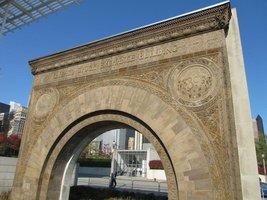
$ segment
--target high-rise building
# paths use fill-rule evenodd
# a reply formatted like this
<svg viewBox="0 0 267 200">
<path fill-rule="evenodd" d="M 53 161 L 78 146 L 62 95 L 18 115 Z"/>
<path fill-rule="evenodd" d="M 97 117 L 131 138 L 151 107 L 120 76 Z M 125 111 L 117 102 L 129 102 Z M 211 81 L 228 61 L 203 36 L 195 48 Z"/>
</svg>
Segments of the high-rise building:
<svg viewBox="0 0 267 200">
<path fill-rule="evenodd" d="M 149 150 L 147 149 L 151 148 L 151 144 L 147 138 L 142 134 L 137 131 L 135 131 L 135 134 L 134 139 L 135 137 L 134 146 L 135 146 L 134 150 Z"/>
<path fill-rule="evenodd" d="M 17 112 L 19 108 L 20 109 L 22 107 L 21 104 L 11 101 L 10 102 L 10 112 Z"/>
<path fill-rule="evenodd" d="M 2 103 L 0 103 L 0 133 L 2 133 L 6 135 L 7 135 L 7 133 L 9 129 L 9 115 L 10 105 Z"/>
<path fill-rule="evenodd" d="M 4 113 L 0 113 L 0 132 L 5 134 L 6 135 L 7 135 L 9 128 L 9 115 L 8 111 L 7 113 L 2 112 Z"/>
<path fill-rule="evenodd" d="M 258 132 L 264 134 L 264 129 L 262 117 L 259 115 L 256 117 L 257 128 L 258 126 Z"/>
<path fill-rule="evenodd" d="M 10 107 L 10 105 L 6 104 L 0 102 L 0 113 L 9 113 Z"/>
<path fill-rule="evenodd" d="M 129 140 L 130 138 L 134 138 L 135 134 L 135 130 L 131 129 L 120 129 L 120 133 L 118 134 L 122 135 L 119 137 L 121 137 L 119 141 L 118 142 L 119 149 L 129 149 Z M 135 144 L 130 143 L 133 145 Z"/>
<path fill-rule="evenodd" d="M 143 141 L 143 135 L 137 131 L 135 131 L 135 135 L 134 140 L 135 138 L 134 144 L 135 148 L 133 149 L 137 150 L 141 150 L 144 148 L 142 147 Z"/>
<path fill-rule="evenodd" d="M 260 115 L 259 115 L 256 117 L 257 118 L 252 120 L 253 126 L 254 137 L 257 142 L 260 138 L 264 139 L 265 143 L 266 142 L 264 138 L 265 138 L 264 135 L 264 130 L 263 121 Z"/>
<path fill-rule="evenodd" d="M 129 142 L 128 144 L 129 138 L 134 138 L 135 136 L 135 131 L 131 129 L 116 129 L 114 130 L 108 131 L 106 132 L 94 139 L 94 141 L 101 141 L 102 145 L 102 148 L 106 148 L 110 147 L 113 149 L 128 149 L 129 147 Z M 134 145 L 134 141 L 130 144 L 133 145 Z M 131 147 L 132 149 L 132 146 Z"/>
<path fill-rule="evenodd" d="M 128 150 L 136 150 L 134 149 L 135 147 L 135 138 L 133 137 L 129 137 L 128 142 Z"/>
<path fill-rule="evenodd" d="M 10 123 L 11 128 L 8 133 L 8 136 L 12 134 L 15 134 L 21 137 L 23 133 L 24 127 L 26 121 L 27 113 L 27 108 L 22 106 L 18 108 L 15 109 L 18 111 L 14 112 L 14 116 Z"/>
</svg>

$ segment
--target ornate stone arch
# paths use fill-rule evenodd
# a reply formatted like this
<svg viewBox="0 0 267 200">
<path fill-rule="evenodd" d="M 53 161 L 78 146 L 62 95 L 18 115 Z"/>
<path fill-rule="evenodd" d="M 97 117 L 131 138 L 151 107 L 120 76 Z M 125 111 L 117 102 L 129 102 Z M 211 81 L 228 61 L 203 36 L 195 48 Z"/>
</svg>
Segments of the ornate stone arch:
<svg viewBox="0 0 267 200">
<path fill-rule="evenodd" d="M 39 187 L 39 191 L 40 199 L 43 199 L 48 189 L 48 177 L 50 177 L 49 171 L 54 164 L 55 160 L 64 146 L 64 143 L 68 142 L 70 137 L 74 135 L 78 131 L 76 127 L 76 132 L 71 129 L 66 136 L 61 135 L 67 127 L 67 131 L 71 124 L 89 114 L 94 112 L 112 110 L 134 116 L 146 124 L 149 124 L 149 131 L 131 122 L 119 121 L 140 131 L 154 144 L 162 159 L 169 163 L 165 168 L 169 184 L 169 198 L 174 199 L 179 198 L 177 194 L 181 195 L 187 195 L 188 189 L 178 191 L 177 181 L 182 185 L 188 184 L 184 173 L 190 174 L 191 168 L 188 164 L 191 156 L 193 160 L 199 160 L 198 164 L 203 166 L 195 168 L 206 177 L 202 177 L 206 182 L 211 181 L 207 186 L 213 185 L 209 165 L 206 160 L 207 148 L 204 153 L 202 148 L 196 138 L 201 138 L 204 142 L 205 135 L 195 137 L 194 133 L 184 120 L 182 116 L 177 113 L 175 109 L 170 106 L 151 92 L 152 88 L 146 90 L 136 87 L 133 92 L 134 83 L 128 84 L 132 86 L 121 85 L 119 80 L 115 80 L 117 84 L 113 85 L 108 82 L 104 84 L 102 82 L 102 87 L 96 85 L 93 87 L 82 88 L 69 97 L 65 104 L 55 107 L 54 115 L 49 119 L 44 122 L 45 128 L 41 136 L 35 143 L 39 144 L 45 141 L 44 147 L 48 147 L 41 152 L 46 151 L 46 158 L 50 164 L 46 164 L 46 170 L 43 169 L 41 181 Z M 40 155 L 40 150 L 39 145 L 37 145 L 31 150 L 32 154 L 28 160 L 32 160 L 36 154 Z M 32 163 L 28 163 L 27 169 L 31 169 L 30 172 L 25 171 L 25 174 L 32 173 Z M 185 155 L 177 156 L 178 151 L 190 151 Z M 103 121 L 107 120 L 104 115 L 99 115 L 99 122 L 103 117 Z M 188 147 L 184 147 L 192 142 L 196 145 Z M 212 195 L 213 191 L 207 189 L 206 192 Z M 76 104 L 84 108 L 75 109 Z M 79 122 L 77 126 L 82 126 L 84 122 Z M 199 129 L 197 134 L 205 133 Z M 185 146 L 178 148 L 175 147 L 180 144 Z M 57 152 L 50 156 L 51 150 Z M 178 159 L 174 161 L 170 158 L 175 158 L 175 154 Z M 39 160 L 38 163 L 45 163 L 44 160 Z M 213 160 L 210 152 L 209 161 Z M 168 125 L 167 127 L 160 125 L 163 123 Z M 179 137 L 183 138 L 179 144 Z M 195 123 L 192 117 L 191 123 Z M 146 101 L 140 100 L 145 97 Z M 173 161 L 177 164 L 172 166 Z M 119 118 L 123 118 L 123 115 L 121 114 Z M 52 149 L 57 147 L 57 151 Z M 210 144 L 207 140 L 205 143 Z M 182 158 L 187 156 L 189 158 Z"/>
<path fill-rule="evenodd" d="M 164 166 L 167 173 L 169 188 L 169 199 L 182 200 L 194 199 L 203 200 L 213 200 L 256 199 L 259 195 L 252 193 L 258 190 L 258 181 L 255 167 L 248 168 L 244 163 L 243 151 L 255 163 L 255 152 L 252 138 L 247 97 L 244 76 L 242 63 L 235 64 L 236 53 L 240 51 L 235 35 L 231 31 L 237 30 L 234 20 L 228 36 L 229 23 L 231 16 L 230 2 L 225 2 L 211 7 L 136 30 L 42 58 L 30 62 L 32 72 L 35 77 L 31 97 L 28 116 L 11 197 L 16 200 L 23 199 L 31 200 L 38 199 L 65 198 L 63 193 L 65 181 L 68 167 L 75 159 L 74 152 L 78 153 L 85 143 L 75 141 L 82 137 L 88 142 L 97 134 L 112 127 L 127 126 L 141 131 L 154 144 L 162 159 L 166 161 Z M 243 102 L 245 111 L 237 104 Z M 92 135 L 86 133 L 87 128 Z M 247 127 L 247 131 L 243 127 Z"/>
<path fill-rule="evenodd" d="M 101 133 L 112 128 L 120 128 L 124 127 L 129 128 L 133 128 L 141 132 L 152 141 L 159 153 L 162 158 L 170 186 L 170 193 L 169 195 L 170 199 L 175 199 L 178 195 L 178 189 L 177 182 L 175 178 L 173 167 L 170 161 L 169 155 L 167 155 L 165 147 L 161 144 L 159 140 L 155 140 L 154 137 L 156 137 L 152 132 L 152 130 L 137 119 L 136 118 L 125 113 L 118 112 L 116 111 L 107 110 L 103 111 L 98 111 L 97 113 L 93 113 L 90 117 L 88 116 L 82 121 L 66 133 L 60 142 L 61 143 L 67 142 L 69 144 L 65 144 L 69 149 L 55 149 L 49 158 L 46 165 L 44 171 L 43 169 L 42 177 L 50 177 L 49 181 L 42 178 L 40 180 L 44 180 L 40 186 L 46 189 L 43 192 L 41 187 L 40 190 L 40 199 L 58 199 L 59 194 L 64 195 L 68 198 L 68 195 L 62 187 L 64 185 L 59 185 L 57 179 L 55 179 L 55 175 L 60 181 L 65 177 L 59 173 L 64 173 L 58 169 L 58 166 L 62 165 L 62 161 L 58 159 L 63 156 L 66 163 L 71 159 L 75 160 L 72 155 L 65 152 L 70 151 L 72 142 L 81 143 L 76 139 L 78 136 L 78 140 L 82 140 L 83 145 L 79 146 L 73 146 L 74 149 L 78 149 L 76 155 L 79 155 L 79 153 L 88 142 Z M 67 190 L 70 186 L 68 182 L 65 182 Z M 72 172 L 72 169 L 67 169 L 71 172 Z M 63 163 L 64 170 L 66 168 Z M 69 157 L 65 158 L 67 154 Z M 81 129 L 78 132 L 77 129 Z M 64 146 L 62 143 L 60 146 Z M 63 176 L 61 178 L 59 174 Z M 67 194 L 63 194 L 64 191 Z M 61 183 L 64 184 L 64 181 Z"/>
</svg>

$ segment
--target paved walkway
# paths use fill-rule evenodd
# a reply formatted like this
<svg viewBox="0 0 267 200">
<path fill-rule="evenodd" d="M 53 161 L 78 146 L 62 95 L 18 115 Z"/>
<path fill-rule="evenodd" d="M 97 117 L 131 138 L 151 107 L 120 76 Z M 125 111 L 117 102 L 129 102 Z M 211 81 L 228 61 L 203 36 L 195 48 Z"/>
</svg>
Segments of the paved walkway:
<svg viewBox="0 0 267 200">
<path fill-rule="evenodd" d="M 165 181 L 155 181 L 140 177 L 135 177 L 117 176 L 116 180 L 117 184 L 116 189 L 129 190 L 131 190 L 143 192 L 147 192 L 152 193 L 150 192 L 157 193 L 163 195 L 167 195 L 167 182 Z M 95 187 L 109 187 L 110 178 L 108 177 L 80 177 L 79 176 L 77 185 L 89 185 Z"/>
<path fill-rule="evenodd" d="M 162 195 L 167 195 L 167 182 L 165 181 L 159 181 L 161 180 L 156 181 L 140 177 L 135 177 L 117 176 L 117 180 L 116 178 L 117 184 L 116 189 L 128 190 L 132 191 L 147 192 L 152 193 L 150 192 L 156 193 Z M 77 185 L 88 185 L 94 187 L 109 187 L 110 179 L 110 177 L 80 177 L 79 176 Z M 261 198 L 261 200 L 267 200 L 267 198 Z"/>
</svg>

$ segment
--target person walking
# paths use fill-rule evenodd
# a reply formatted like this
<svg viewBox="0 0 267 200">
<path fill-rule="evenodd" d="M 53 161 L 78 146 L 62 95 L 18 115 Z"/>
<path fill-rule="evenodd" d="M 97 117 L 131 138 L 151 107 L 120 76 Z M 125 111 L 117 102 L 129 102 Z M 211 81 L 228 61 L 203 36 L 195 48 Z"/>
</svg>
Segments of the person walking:
<svg viewBox="0 0 267 200">
<path fill-rule="evenodd" d="M 112 173 L 111 172 L 111 177 L 110 186 L 108 186 L 112 189 L 114 189 L 115 188 L 117 184 L 116 180 L 117 172 L 114 173 L 116 174 Z"/>
</svg>

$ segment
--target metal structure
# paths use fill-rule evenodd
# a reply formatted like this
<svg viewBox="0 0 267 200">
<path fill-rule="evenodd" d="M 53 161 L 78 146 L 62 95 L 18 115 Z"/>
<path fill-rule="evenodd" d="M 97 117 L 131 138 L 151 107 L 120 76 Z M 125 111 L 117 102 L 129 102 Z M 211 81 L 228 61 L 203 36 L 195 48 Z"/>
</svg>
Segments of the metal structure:
<svg viewBox="0 0 267 200">
<path fill-rule="evenodd" d="M 146 177 L 147 171 L 146 167 L 146 163 L 148 159 L 147 154 L 147 150 L 114 150 L 112 159 L 111 172 L 118 172 L 118 175 L 129 176 L 141 176 Z"/>
<path fill-rule="evenodd" d="M 79 3 L 79 0 L 0 0 L 0 36 L 12 31 L 32 22 L 37 20 L 42 17 L 44 17 L 59 10 L 60 9 L 74 3 Z"/>
</svg>

